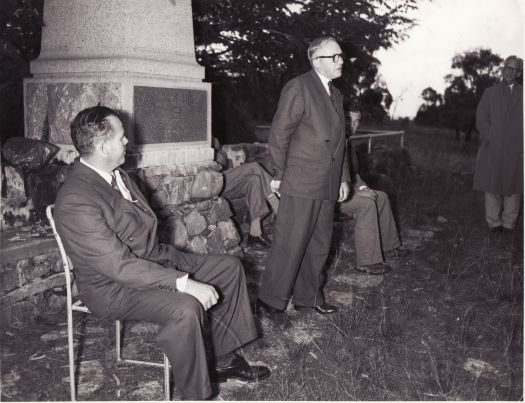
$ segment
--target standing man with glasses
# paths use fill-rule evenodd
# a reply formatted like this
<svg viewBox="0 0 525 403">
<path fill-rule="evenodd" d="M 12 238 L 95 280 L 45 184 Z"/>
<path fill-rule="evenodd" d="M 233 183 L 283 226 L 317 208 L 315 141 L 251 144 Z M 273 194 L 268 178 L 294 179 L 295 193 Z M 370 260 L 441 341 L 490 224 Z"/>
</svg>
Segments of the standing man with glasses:
<svg viewBox="0 0 525 403">
<path fill-rule="evenodd" d="M 281 200 L 274 227 L 274 238 L 267 262 L 257 306 L 259 313 L 270 318 L 280 329 L 290 324 L 285 310 L 292 295 L 295 309 L 309 308 L 320 314 L 331 314 L 337 311 L 336 307 L 325 303 L 321 288 L 323 281 L 322 271 L 328 256 L 331 242 L 335 201 L 344 201 L 348 197 L 350 176 L 347 159 L 345 136 L 345 121 L 343 109 L 343 98 L 338 89 L 333 86 L 331 81 L 342 75 L 343 55 L 340 47 L 333 37 L 323 37 L 311 41 L 307 53 L 312 69 L 288 82 L 282 90 L 277 110 L 273 120 L 268 141 L 273 165 L 272 190 L 281 192 Z"/>
<path fill-rule="evenodd" d="M 523 191 L 523 87 L 516 82 L 522 70 L 522 60 L 515 56 L 510 56 L 505 60 L 502 74 L 504 79 L 499 83 L 485 90 L 478 106 L 476 114 L 476 123 L 480 136 L 481 143 L 476 163 L 473 189 L 485 192 L 485 215 L 489 229 L 493 232 L 506 232 L 510 233 L 514 230 L 520 209 L 520 202 Z"/>
</svg>

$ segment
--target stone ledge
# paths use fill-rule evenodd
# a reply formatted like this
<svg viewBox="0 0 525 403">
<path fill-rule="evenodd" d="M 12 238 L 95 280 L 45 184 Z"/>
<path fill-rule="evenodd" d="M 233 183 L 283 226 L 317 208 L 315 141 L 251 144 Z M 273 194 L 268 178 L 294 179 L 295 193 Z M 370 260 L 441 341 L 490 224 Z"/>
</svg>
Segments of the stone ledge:
<svg viewBox="0 0 525 403">
<path fill-rule="evenodd" d="M 58 246 L 54 237 L 52 234 L 38 237 L 13 241 L 8 241 L 18 233 L 17 229 L 2 231 L 2 238 L 0 242 L 0 252 L 2 264 L 16 263 L 21 260 L 31 258 L 42 254 L 51 252 L 53 249 L 58 250 Z"/>
</svg>

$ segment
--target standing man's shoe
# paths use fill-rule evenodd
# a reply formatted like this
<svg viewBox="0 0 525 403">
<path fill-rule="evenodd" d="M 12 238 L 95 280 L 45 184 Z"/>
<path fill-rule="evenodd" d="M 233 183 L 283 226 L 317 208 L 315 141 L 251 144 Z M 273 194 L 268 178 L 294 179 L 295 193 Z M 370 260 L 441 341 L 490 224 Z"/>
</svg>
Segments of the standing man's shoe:
<svg viewBox="0 0 525 403">
<path fill-rule="evenodd" d="M 312 309 L 317 313 L 323 315 L 332 314 L 337 312 L 338 308 L 332 305 L 327 304 L 324 304 L 320 305 L 311 307 L 307 307 L 296 305 L 293 307 L 298 311 L 299 311 L 307 309 Z"/>
<path fill-rule="evenodd" d="M 258 298 L 256 302 L 255 312 L 259 318 L 266 318 L 270 320 L 275 326 L 281 330 L 283 330 L 290 327 L 291 323 L 290 319 L 284 310 L 277 309 L 267 304 Z"/>
<path fill-rule="evenodd" d="M 356 266 L 355 269 L 356 270 L 360 272 L 372 275 L 381 275 L 387 273 L 391 271 L 391 267 L 388 265 L 384 263 L 375 263 L 377 264 L 364 265 L 360 266 Z"/>
</svg>

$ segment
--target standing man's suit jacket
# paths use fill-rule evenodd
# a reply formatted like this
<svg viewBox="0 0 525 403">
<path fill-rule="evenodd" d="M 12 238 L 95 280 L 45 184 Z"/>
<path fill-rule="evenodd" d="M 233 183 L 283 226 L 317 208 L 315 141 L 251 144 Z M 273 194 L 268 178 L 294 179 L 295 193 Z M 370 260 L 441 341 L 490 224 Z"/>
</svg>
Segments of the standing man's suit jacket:
<svg viewBox="0 0 525 403">
<path fill-rule="evenodd" d="M 350 181 L 350 176 L 345 148 L 345 122 L 343 110 L 343 98 L 340 92 L 334 87 L 336 110 L 317 73 L 313 69 L 288 82 L 282 90 L 278 108 L 273 120 L 268 142 L 274 169 L 274 178 L 282 181 L 280 188 L 281 193 L 296 197 L 319 200 L 336 200 L 339 196 L 340 183 Z"/>
<path fill-rule="evenodd" d="M 176 279 L 186 274 L 176 268 L 184 270 L 183 263 L 179 261 L 180 252 L 170 245 L 159 244 L 157 240 L 157 219 L 136 185 L 124 171 L 120 170 L 121 177 L 132 195 L 133 202 L 128 201 L 96 172 L 80 162 L 76 161 L 70 174 L 60 190 L 55 203 L 55 218 L 58 231 L 64 243 L 65 248 L 73 263 L 80 296 L 93 313 L 101 317 L 111 317 L 112 307 L 118 308 L 123 294 L 128 289 L 146 289 L 155 288 L 168 291 L 176 289 Z"/>
</svg>

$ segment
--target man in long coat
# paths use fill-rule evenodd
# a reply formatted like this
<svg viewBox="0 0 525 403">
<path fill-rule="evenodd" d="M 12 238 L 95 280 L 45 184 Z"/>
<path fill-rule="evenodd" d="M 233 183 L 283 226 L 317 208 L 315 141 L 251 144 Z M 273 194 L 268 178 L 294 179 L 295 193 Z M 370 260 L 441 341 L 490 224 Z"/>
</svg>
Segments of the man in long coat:
<svg viewBox="0 0 525 403">
<path fill-rule="evenodd" d="M 514 229 L 519 212 L 520 202 L 523 191 L 523 89 L 516 80 L 522 68 L 522 60 L 514 56 L 510 56 L 504 61 L 503 74 L 503 80 L 499 83 L 486 89 L 483 94 L 476 112 L 476 124 L 480 134 L 481 144 L 477 158 L 473 189 L 485 192 L 485 210 L 486 220 L 490 229 L 495 232 L 510 231 Z"/>
<path fill-rule="evenodd" d="M 274 236 L 259 294 L 259 303 L 263 313 L 268 314 L 279 327 L 286 326 L 286 318 L 283 314 L 292 294 L 294 306 L 299 309 L 309 308 L 320 314 L 330 314 L 337 311 L 336 307 L 325 303 L 322 293 L 322 270 L 327 258 L 331 242 L 335 202 L 344 200 L 348 197 L 350 176 L 346 154 L 345 129 L 342 95 L 332 84 L 331 80 L 341 76 L 343 61 L 342 51 L 334 38 L 326 37 L 313 40 L 309 46 L 308 55 L 312 69 L 288 82 L 283 89 L 269 135 L 269 145 L 274 171 L 274 187 L 282 193 L 274 228 Z"/>
</svg>

